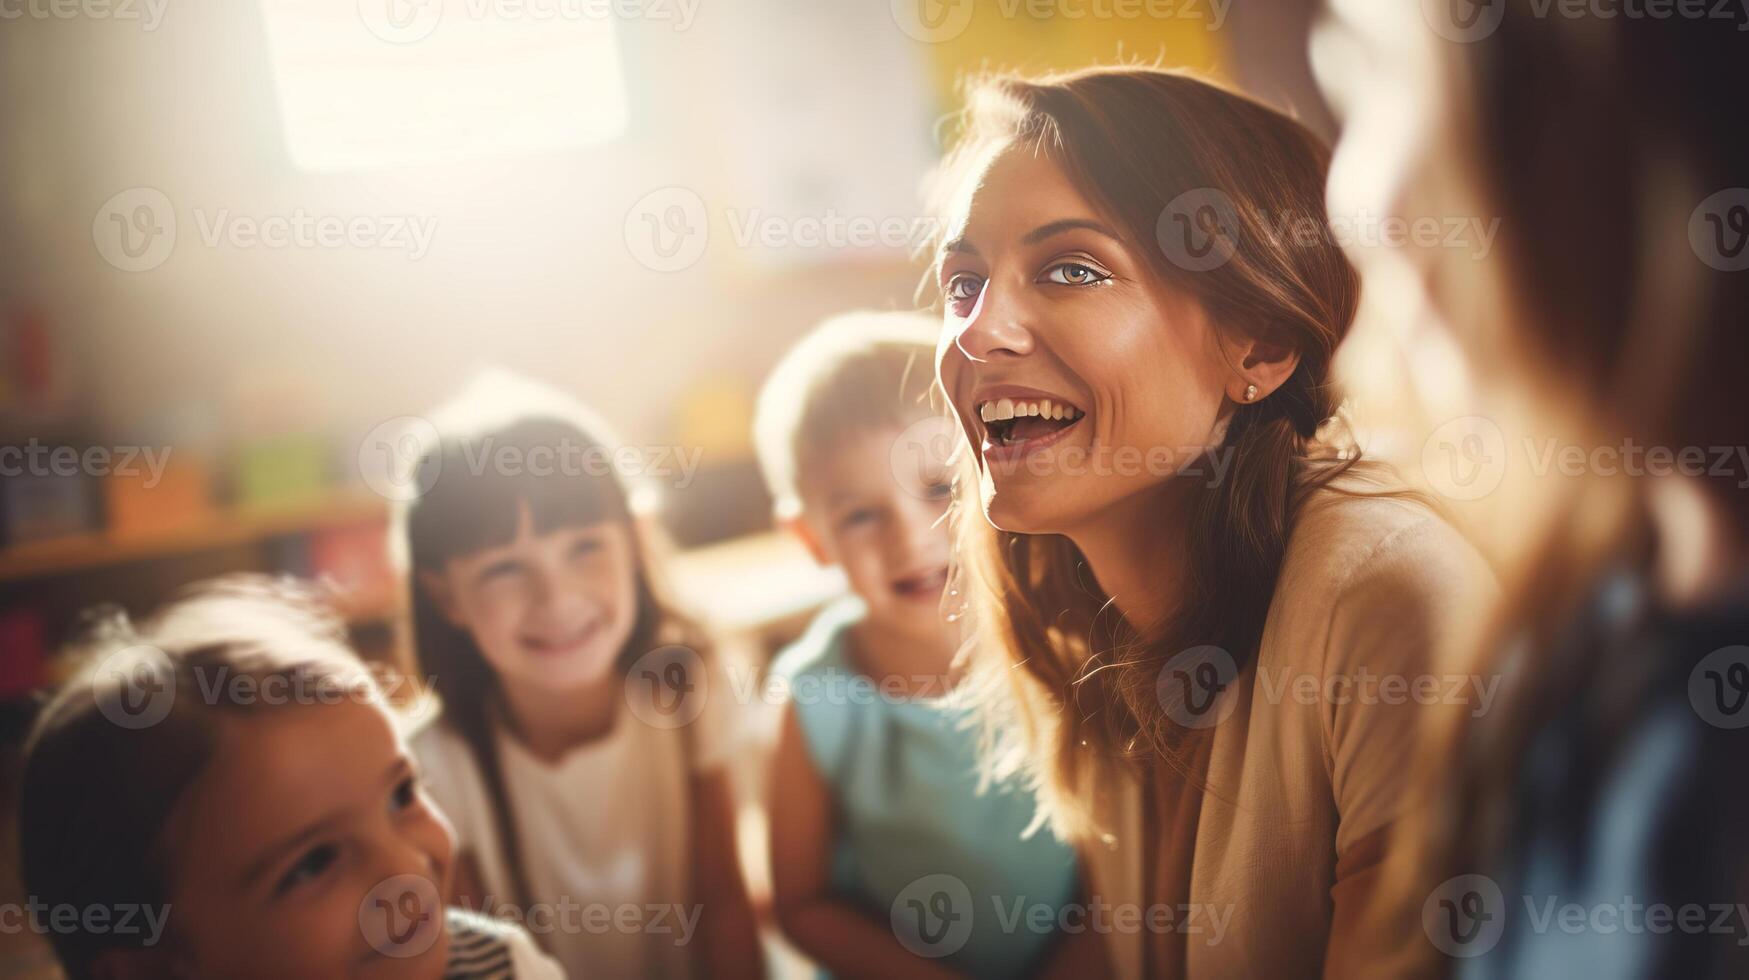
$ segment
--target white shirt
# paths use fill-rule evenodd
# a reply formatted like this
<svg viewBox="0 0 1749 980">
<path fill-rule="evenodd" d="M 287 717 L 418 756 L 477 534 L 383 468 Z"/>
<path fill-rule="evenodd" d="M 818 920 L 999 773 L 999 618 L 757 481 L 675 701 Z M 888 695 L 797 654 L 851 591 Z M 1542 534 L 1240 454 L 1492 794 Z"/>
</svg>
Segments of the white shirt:
<svg viewBox="0 0 1749 980">
<path fill-rule="evenodd" d="M 692 894 L 691 775 L 717 769 L 728 756 L 732 730 L 731 691 L 719 667 L 712 666 L 696 719 L 677 728 L 649 722 L 649 711 L 630 710 L 622 702 L 613 729 L 602 738 L 576 748 L 552 764 L 541 761 L 499 727 L 495 731 L 507 800 L 521 849 L 530 903 L 518 921 L 571 975 L 689 978 L 701 908 Z M 430 725 L 412 740 L 428 791 L 456 828 L 459 849 L 475 858 L 486 893 L 483 912 L 502 916 L 516 902 L 481 777 L 468 746 L 440 721 Z"/>
</svg>

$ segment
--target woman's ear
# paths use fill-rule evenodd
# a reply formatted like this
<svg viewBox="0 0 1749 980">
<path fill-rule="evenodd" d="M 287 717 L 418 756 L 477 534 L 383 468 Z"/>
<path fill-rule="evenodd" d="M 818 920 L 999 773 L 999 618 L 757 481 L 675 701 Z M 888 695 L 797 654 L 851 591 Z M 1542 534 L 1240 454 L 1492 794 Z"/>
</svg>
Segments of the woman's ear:
<svg viewBox="0 0 1749 980">
<path fill-rule="evenodd" d="M 466 622 L 460 614 L 452 587 L 447 576 L 430 570 L 420 569 L 416 573 L 420 588 L 425 592 L 440 615 L 448 622 L 459 629 L 466 629 Z"/>
<path fill-rule="evenodd" d="M 1298 366 L 1300 359 L 1300 352 L 1290 345 L 1258 337 L 1243 340 L 1237 352 L 1236 368 L 1229 379 L 1226 394 L 1232 401 L 1242 404 L 1259 402 L 1265 399 L 1289 379 Z"/>
</svg>

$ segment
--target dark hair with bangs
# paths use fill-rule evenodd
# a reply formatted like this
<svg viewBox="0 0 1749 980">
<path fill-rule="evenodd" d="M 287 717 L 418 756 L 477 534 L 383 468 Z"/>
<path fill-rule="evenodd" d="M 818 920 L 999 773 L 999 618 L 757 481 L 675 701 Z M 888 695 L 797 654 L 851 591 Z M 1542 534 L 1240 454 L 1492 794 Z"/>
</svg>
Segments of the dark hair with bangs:
<svg viewBox="0 0 1749 980">
<path fill-rule="evenodd" d="M 441 721 L 467 744 L 485 787 L 516 903 L 525 904 L 530 898 L 493 734 L 493 712 L 500 690 L 498 678 L 468 631 L 452 624 L 417 580 L 420 571 L 440 571 L 449 560 L 513 542 L 525 506 L 535 534 L 611 522 L 623 524 L 633 539 L 636 619 L 615 664 L 622 674 L 637 656 L 664 644 L 680 644 L 709 656 L 704 633 L 669 600 L 654 570 L 652 531 L 636 519 L 631 494 L 610 464 L 618 445 L 602 423 L 579 405 L 527 382 L 517 381 L 496 390 L 465 393 L 433 417 L 440 438 L 418 455 L 417 472 L 436 474 L 427 491 L 399 508 L 391 535 L 406 573 L 414 659 L 442 702 Z M 514 467 L 493 465 L 505 456 L 522 462 Z M 552 465 L 533 465 L 546 458 Z"/>
</svg>

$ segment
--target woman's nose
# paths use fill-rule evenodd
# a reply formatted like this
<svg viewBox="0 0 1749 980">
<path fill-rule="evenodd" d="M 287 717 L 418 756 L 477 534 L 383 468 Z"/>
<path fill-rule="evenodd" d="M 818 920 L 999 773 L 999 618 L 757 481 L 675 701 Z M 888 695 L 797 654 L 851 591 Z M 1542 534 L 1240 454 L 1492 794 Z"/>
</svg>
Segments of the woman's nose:
<svg viewBox="0 0 1749 980">
<path fill-rule="evenodd" d="M 1027 318 L 1022 300 L 1009 289 L 1001 289 L 993 282 L 986 282 L 973 309 L 960 328 L 954 343 L 964 355 L 975 361 L 985 361 L 1006 356 L 1024 356 L 1032 351 L 1034 344 L 1033 332 L 1026 326 Z"/>
</svg>

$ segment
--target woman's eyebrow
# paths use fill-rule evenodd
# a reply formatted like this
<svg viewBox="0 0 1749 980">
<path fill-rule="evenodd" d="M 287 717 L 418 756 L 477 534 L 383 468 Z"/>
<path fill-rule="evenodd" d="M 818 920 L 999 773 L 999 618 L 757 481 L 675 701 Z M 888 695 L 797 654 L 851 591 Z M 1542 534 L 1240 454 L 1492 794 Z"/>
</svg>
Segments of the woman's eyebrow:
<svg viewBox="0 0 1749 980">
<path fill-rule="evenodd" d="M 955 253 L 977 255 L 978 253 L 974 246 L 963 236 L 959 236 L 943 244 L 941 251 L 945 253 Z"/>
<path fill-rule="evenodd" d="M 1050 222 L 1027 233 L 1022 239 L 1023 244 L 1032 245 L 1059 234 L 1073 230 L 1088 230 L 1118 242 L 1122 241 L 1115 233 L 1099 222 L 1089 219 L 1073 218 Z"/>
</svg>

